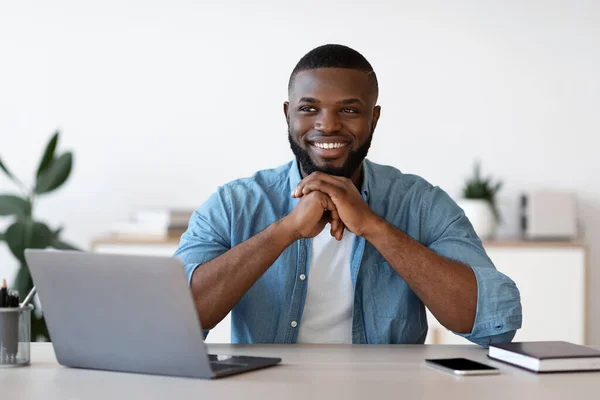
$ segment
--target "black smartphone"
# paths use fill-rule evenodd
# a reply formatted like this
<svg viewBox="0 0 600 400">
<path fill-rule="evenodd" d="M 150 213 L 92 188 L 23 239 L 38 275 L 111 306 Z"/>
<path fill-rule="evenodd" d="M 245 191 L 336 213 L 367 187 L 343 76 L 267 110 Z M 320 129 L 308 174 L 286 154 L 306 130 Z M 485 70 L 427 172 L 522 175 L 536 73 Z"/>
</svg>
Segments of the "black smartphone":
<svg viewBox="0 0 600 400">
<path fill-rule="evenodd" d="M 499 374 L 499 369 L 488 365 L 464 358 L 447 358 L 445 359 L 426 359 L 424 363 L 434 368 L 443 370 L 458 375 L 476 375 Z"/>
</svg>

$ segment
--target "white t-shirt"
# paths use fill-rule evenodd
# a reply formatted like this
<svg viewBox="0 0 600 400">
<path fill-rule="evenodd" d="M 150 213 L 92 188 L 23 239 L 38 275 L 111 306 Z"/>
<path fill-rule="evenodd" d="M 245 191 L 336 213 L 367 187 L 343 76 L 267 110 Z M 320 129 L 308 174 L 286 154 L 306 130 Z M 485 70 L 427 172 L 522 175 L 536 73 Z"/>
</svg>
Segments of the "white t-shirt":
<svg viewBox="0 0 600 400">
<path fill-rule="evenodd" d="M 313 238 L 310 264 L 307 279 L 308 284 L 305 304 L 299 329 L 298 343 L 352 343 L 352 324 L 353 290 L 350 267 L 352 250 L 355 235 L 345 229 L 342 240 L 338 242 L 330 233 L 331 225 L 327 224 L 321 233 Z"/>
</svg>

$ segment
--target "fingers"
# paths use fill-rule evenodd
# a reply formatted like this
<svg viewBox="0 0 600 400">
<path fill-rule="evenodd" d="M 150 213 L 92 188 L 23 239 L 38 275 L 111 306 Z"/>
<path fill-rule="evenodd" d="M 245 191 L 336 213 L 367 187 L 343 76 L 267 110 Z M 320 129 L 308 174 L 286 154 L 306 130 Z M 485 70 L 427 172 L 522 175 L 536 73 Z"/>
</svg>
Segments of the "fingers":
<svg viewBox="0 0 600 400">
<path fill-rule="evenodd" d="M 322 182 L 329 184 L 329 188 L 337 187 L 339 189 L 344 189 L 348 185 L 352 185 L 351 181 L 347 178 L 334 176 L 320 172 L 315 172 L 310 175 L 302 180 L 292 192 L 292 197 L 297 198 L 301 197 L 309 193 L 315 189 L 304 190 L 306 186 L 309 182 L 317 181 Z"/>
<path fill-rule="evenodd" d="M 341 240 L 345 227 L 339 216 L 337 209 L 329 196 L 321 192 L 319 197 L 322 205 L 324 209 L 330 211 L 331 222 L 331 228 L 330 232 L 332 236 L 336 238 L 338 241 Z"/>
<path fill-rule="evenodd" d="M 297 189 L 301 195 L 306 195 L 314 191 L 319 191 L 327 195 L 332 198 L 340 196 L 342 189 L 339 187 L 328 182 L 319 180 L 313 180 L 302 183 Z"/>
<path fill-rule="evenodd" d="M 334 204 L 332 200 L 329 196 L 322 192 L 320 193 L 319 194 L 319 198 L 321 205 L 325 210 L 330 210 L 332 219 L 339 219 L 339 215 L 337 209 Z"/>
<path fill-rule="evenodd" d="M 346 227 L 344 223 L 342 222 L 341 221 L 340 226 L 338 230 L 338 234 L 334 237 L 336 237 L 338 241 L 342 240 L 343 234 L 346 229 Z"/>
<path fill-rule="evenodd" d="M 345 227 L 345 226 L 341 220 L 332 220 L 330 234 L 339 241 L 342 239 L 343 234 Z"/>
<path fill-rule="evenodd" d="M 332 220 L 331 223 L 331 227 L 330 232 L 331 236 L 335 237 L 337 239 L 338 232 L 341 221 L 339 220 Z"/>
<path fill-rule="evenodd" d="M 299 198 L 315 192 L 317 195 L 323 209 L 331 211 L 330 219 L 331 227 L 330 234 L 338 240 L 342 239 L 344 231 L 346 228 L 340 217 L 336 206 L 334 200 L 344 197 L 346 192 L 344 185 L 348 184 L 353 185 L 347 178 L 335 177 L 321 173 L 313 173 L 308 177 L 301 181 L 292 193 L 292 197 Z"/>
</svg>

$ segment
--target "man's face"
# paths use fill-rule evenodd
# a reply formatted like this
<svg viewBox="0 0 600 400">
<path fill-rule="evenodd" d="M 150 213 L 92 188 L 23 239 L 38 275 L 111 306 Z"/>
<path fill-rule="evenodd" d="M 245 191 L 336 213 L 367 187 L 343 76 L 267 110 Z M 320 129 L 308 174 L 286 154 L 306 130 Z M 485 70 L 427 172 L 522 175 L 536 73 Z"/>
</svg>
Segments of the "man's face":
<svg viewBox="0 0 600 400">
<path fill-rule="evenodd" d="M 315 171 L 320 171 L 333 175 L 353 177 L 366 155 L 379 117 L 380 107 L 375 105 L 377 95 L 367 74 L 357 70 L 341 68 L 321 68 L 299 72 L 295 77 L 289 92 L 289 102 L 284 103 L 284 111 L 287 119 L 290 145 L 300 164 L 303 173 L 307 175 Z"/>
</svg>

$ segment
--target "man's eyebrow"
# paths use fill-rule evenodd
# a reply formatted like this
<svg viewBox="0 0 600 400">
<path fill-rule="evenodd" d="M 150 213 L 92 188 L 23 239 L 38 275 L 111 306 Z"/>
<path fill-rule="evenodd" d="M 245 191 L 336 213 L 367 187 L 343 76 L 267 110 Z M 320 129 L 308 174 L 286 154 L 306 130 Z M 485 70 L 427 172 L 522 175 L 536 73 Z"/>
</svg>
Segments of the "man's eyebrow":
<svg viewBox="0 0 600 400">
<path fill-rule="evenodd" d="M 363 103 L 360 99 L 356 98 L 348 98 L 350 99 L 345 99 L 339 102 L 341 104 L 346 105 L 355 104 L 357 103 L 362 105 Z"/>
<path fill-rule="evenodd" d="M 300 98 L 299 102 L 312 103 L 320 103 L 320 101 L 314 98 L 310 97 L 304 97 Z"/>
</svg>

